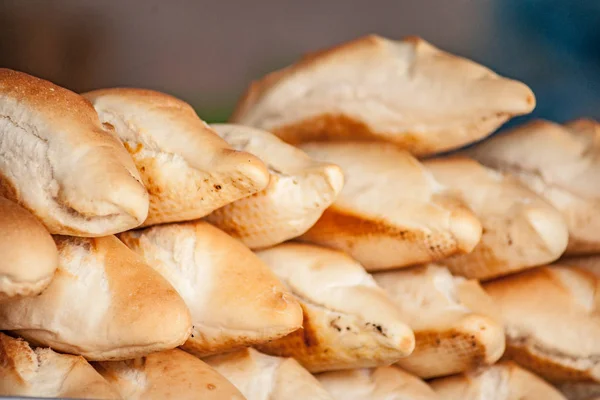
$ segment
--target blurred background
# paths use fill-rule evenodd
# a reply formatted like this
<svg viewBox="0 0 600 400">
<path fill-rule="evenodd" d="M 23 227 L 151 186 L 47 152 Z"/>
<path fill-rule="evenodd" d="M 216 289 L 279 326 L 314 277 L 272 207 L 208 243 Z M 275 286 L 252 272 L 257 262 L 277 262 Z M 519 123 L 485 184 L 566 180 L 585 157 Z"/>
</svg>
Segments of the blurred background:
<svg viewBox="0 0 600 400">
<path fill-rule="evenodd" d="M 296 1 L 274 0 L 240 1 L 162 0 L 45 0 L 0 0 L 0 66 L 17 69 L 42 77 L 78 92 L 109 86 L 135 86 L 161 90 L 182 98 L 193 105 L 201 116 L 211 122 L 226 120 L 240 95 L 251 80 L 291 63 L 307 52 L 326 47 L 370 33 L 396 38 L 408 35 L 419 35 L 441 48 L 480 62 L 501 74 L 524 81 L 533 88 L 538 100 L 538 107 L 533 115 L 561 122 L 583 116 L 600 118 L 600 0 L 306 0 Z"/>
</svg>

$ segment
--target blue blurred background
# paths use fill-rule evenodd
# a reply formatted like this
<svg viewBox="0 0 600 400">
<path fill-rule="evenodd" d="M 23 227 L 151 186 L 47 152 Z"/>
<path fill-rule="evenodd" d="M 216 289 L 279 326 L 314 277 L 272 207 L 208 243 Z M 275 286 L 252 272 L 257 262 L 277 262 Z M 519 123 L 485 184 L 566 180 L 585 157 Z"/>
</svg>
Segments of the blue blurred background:
<svg viewBox="0 0 600 400">
<path fill-rule="evenodd" d="M 110 86 L 137 86 L 162 90 L 183 98 L 195 106 L 201 116 L 210 121 L 225 120 L 249 81 L 290 63 L 306 52 L 333 45 L 369 33 L 376 33 L 392 38 L 419 35 L 442 48 L 485 64 L 500 73 L 524 81 L 532 87 L 538 99 L 538 107 L 532 116 L 562 121 L 584 116 L 600 119 L 600 0 L 327 0 L 286 1 L 282 0 L 231 1 L 155 0 L 103 1 L 81 0 L 0 0 L 0 66 L 18 69 L 49 79 L 77 91 Z"/>
</svg>

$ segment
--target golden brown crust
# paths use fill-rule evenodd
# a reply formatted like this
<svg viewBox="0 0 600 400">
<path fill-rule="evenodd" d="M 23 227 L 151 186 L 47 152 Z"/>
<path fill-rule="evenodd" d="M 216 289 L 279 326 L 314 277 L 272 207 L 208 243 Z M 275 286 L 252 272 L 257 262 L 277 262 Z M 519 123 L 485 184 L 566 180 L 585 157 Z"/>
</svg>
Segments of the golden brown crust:
<svg viewBox="0 0 600 400">
<path fill-rule="evenodd" d="M 441 51 L 418 37 L 408 37 L 400 41 L 392 41 L 376 35 L 369 35 L 330 48 L 308 54 L 295 63 L 253 82 L 240 100 L 230 121 L 268 129 L 286 141 L 293 144 L 310 141 L 337 140 L 382 140 L 393 141 L 417 155 L 427 155 L 457 147 L 479 139 L 490 133 L 512 116 L 529 112 L 535 107 L 535 99 L 530 89 L 521 83 L 502 78 L 486 68 L 465 59 Z M 435 92 L 442 84 L 447 86 L 447 91 L 457 91 L 457 106 L 441 100 L 438 107 L 429 113 L 420 108 L 425 95 L 437 99 Z M 381 80 L 387 80 L 391 89 L 389 93 L 381 93 Z M 461 99 L 483 97 L 480 93 L 489 93 L 490 99 L 483 98 L 479 103 Z M 480 85 L 481 89 L 462 93 L 460 87 Z M 403 106 L 403 96 L 415 96 L 410 107 Z M 377 79 L 364 78 L 372 73 L 379 75 Z M 371 115 L 358 109 L 371 109 Z M 290 82 L 294 82 L 293 88 L 285 86 Z M 327 88 L 321 82 L 332 83 Z M 381 61 L 376 66 L 373 59 Z M 373 117 L 377 112 L 382 118 Z M 289 100 L 289 109 L 284 108 Z M 432 118 L 423 118 L 424 113 Z M 453 125 L 447 129 L 439 127 Z M 277 96 L 278 101 L 269 96 Z"/>
<path fill-rule="evenodd" d="M 36 219 L 33 215 L 17 204 L 4 198 L 0 197 L 0 301 L 39 294 L 50 282 L 58 263 L 58 252 L 51 236 L 40 221 Z"/>
<path fill-rule="evenodd" d="M 147 355 L 136 359 L 117 362 L 101 362 L 96 364 L 96 368 L 100 373 L 120 394 L 125 399 L 195 399 L 218 400 L 243 400 L 242 394 L 229 382 L 222 376 L 202 361 L 178 349 L 173 349 Z"/>
<path fill-rule="evenodd" d="M 355 246 L 359 246 L 361 241 L 376 241 L 380 239 L 396 241 L 410 249 L 403 258 L 404 263 L 395 267 L 404 267 L 440 259 L 456 253 L 456 248 L 454 240 L 450 234 L 445 232 L 435 232 L 431 234 L 426 234 L 422 231 L 395 226 L 382 219 L 376 220 L 367 216 L 357 215 L 348 210 L 344 210 L 334 205 L 326 209 L 318 221 L 304 234 L 297 240 L 313 243 L 317 243 L 336 248 L 351 254 Z M 391 267 L 364 266 L 369 271 L 387 270 Z"/>
</svg>

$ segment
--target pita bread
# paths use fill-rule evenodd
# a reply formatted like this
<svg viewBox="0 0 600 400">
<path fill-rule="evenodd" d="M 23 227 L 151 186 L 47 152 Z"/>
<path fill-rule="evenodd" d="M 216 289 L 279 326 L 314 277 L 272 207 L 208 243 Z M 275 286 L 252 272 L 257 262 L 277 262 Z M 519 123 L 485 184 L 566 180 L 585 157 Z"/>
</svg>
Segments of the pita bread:
<svg viewBox="0 0 600 400">
<path fill-rule="evenodd" d="M 313 245 L 286 243 L 257 253 L 299 300 L 304 311 L 303 327 L 287 336 L 255 347 L 268 354 L 294 358 L 308 370 L 314 372 L 388 365 L 411 353 L 414 348 L 414 335 L 401 319 L 399 309 L 358 263 L 343 253 Z"/>
<path fill-rule="evenodd" d="M 51 236 L 41 223 L 29 212 L 15 203 L 1 197 L 0 199 L 0 303 L 12 299 L 37 295 L 43 291 L 49 284 L 57 267 L 58 255 L 55 244 Z"/>
<path fill-rule="evenodd" d="M 422 378 L 430 378 L 460 373 L 484 365 L 489 365 L 497 361 L 503 354 L 505 347 L 504 329 L 499 311 L 477 281 L 452 276 L 446 268 L 438 265 L 429 265 L 414 268 L 385 272 L 374 274 L 375 282 L 382 287 L 401 310 L 402 319 L 414 330 L 416 341 L 415 351 L 409 356 L 398 361 L 398 365 Z"/>
<path fill-rule="evenodd" d="M 443 399 L 448 400 L 560 400 L 567 400 L 559 391 L 537 376 L 513 363 L 505 362 L 492 366 L 473 371 L 460 375 L 434 380 L 430 384 Z"/>
<path fill-rule="evenodd" d="M 95 399 L 119 399 L 120 397 L 83 357 L 56 353 L 48 348 L 40 348 L 32 349 L 25 340 L 12 338 L 0 332 L 0 396 L 14 396 Z"/>
<path fill-rule="evenodd" d="M 541 120 L 537 120 L 496 136 L 468 150 L 468 154 L 489 167 L 512 174 L 531 189 L 542 196 L 563 214 L 569 229 L 569 244 L 566 250 L 567 254 L 585 254 L 600 252 L 600 238 L 597 233 L 600 229 L 600 186 L 589 183 L 600 181 L 600 124 L 591 120 L 578 120 L 562 125 Z"/>
<path fill-rule="evenodd" d="M 558 382 L 569 381 L 591 381 L 600 382 L 600 343 L 597 339 L 600 335 L 600 315 L 598 311 L 598 293 L 600 293 L 600 283 L 597 277 L 579 268 L 555 265 L 551 267 L 541 267 L 485 284 L 484 288 L 501 308 L 506 327 L 507 343 L 506 357 L 512 359 L 524 367 L 549 380 Z"/>
<path fill-rule="evenodd" d="M 343 187 L 343 175 L 341 169 L 335 165 L 317 162 L 313 160 L 300 150 L 283 142 L 268 132 L 239 125 L 217 124 L 210 126 L 234 149 L 248 152 L 260 158 L 267 166 L 271 177 L 269 184 L 264 190 L 229 204 L 208 215 L 207 220 L 253 249 L 269 247 L 294 238 L 306 232 L 319 218 L 325 209 L 330 206 Z"/>
<path fill-rule="evenodd" d="M 0 195 L 18 203 L 34 214 L 52 234 L 79 236 L 103 236 L 131 229 L 141 224 L 148 214 L 148 195 L 131 158 L 119 140 L 102 126 L 95 111 L 88 101 L 75 93 L 44 80 L 19 72 L 0 68 Z"/>
<path fill-rule="evenodd" d="M 365 399 L 374 400 L 442 400 L 424 381 L 396 367 L 390 366 L 371 369 L 360 369 L 328 372 L 317 375 L 317 379 L 336 400 L 361 400 Z"/>
<path fill-rule="evenodd" d="M 395 41 L 373 35 L 369 35 L 332 48 L 309 54 L 293 65 L 270 74 L 252 83 L 239 103 L 230 121 L 267 130 L 291 144 L 321 140 L 384 140 L 394 142 L 415 155 L 422 156 L 454 149 L 485 137 L 513 116 L 530 113 L 535 108 L 535 98 L 531 90 L 523 83 L 501 77 L 490 70 L 469 60 L 449 54 L 416 37 Z"/>
<path fill-rule="evenodd" d="M 90 360 L 117 360 L 133 358 L 153 352 L 176 347 L 184 343 L 190 334 L 191 327 L 190 314 L 182 299 L 167 281 L 145 263 L 114 236 L 99 238 L 55 237 L 60 257 L 57 272 L 49 287 L 39 296 L 19 299 L 3 304 L 0 308 L 0 330 L 9 330 L 35 344 L 68 353 L 81 355 Z"/>
<path fill-rule="evenodd" d="M 439 182 L 452 190 L 475 214 L 481 222 L 483 229 L 481 241 L 471 253 L 452 256 L 442 262 L 452 273 L 466 277 L 484 280 L 504 275 L 551 262 L 559 258 L 566 248 L 568 240 L 568 230 L 563 218 L 559 212 L 539 196 L 519 183 L 516 179 L 484 167 L 475 161 L 464 157 L 450 157 L 426 161 L 424 164 Z"/>
<path fill-rule="evenodd" d="M 120 238 L 158 272 L 171 283 L 187 304 L 192 316 L 192 333 L 182 348 L 198 356 L 204 356 L 264 342 L 284 336 L 302 326 L 302 311 L 299 304 L 261 260 L 242 244 L 206 222 L 196 221 L 187 223 L 161 225 L 145 229 L 123 233 Z"/>
<path fill-rule="evenodd" d="M 84 94 L 94 105 L 102 122 L 111 126 L 129 151 L 150 194 L 150 212 L 143 226 L 196 219 L 204 216 L 224 205 L 264 189 L 269 181 L 268 171 L 261 161 L 251 154 L 232 150 L 207 124 L 202 121 L 188 104 L 174 97 L 156 91 L 126 88 L 98 90 Z"/>
<path fill-rule="evenodd" d="M 332 142 L 303 144 L 301 148 L 317 160 L 335 163 L 341 167 L 345 176 L 345 185 L 334 203 L 308 232 L 301 236 L 300 240 L 342 250 L 360 262 L 369 271 L 376 271 L 435 261 L 457 253 L 468 253 L 477 245 L 481 236 L 481 225 L 469 209 L 435 180 L 429 172 L 411 155 L 388 143 Z"/>
<path fill-rule="evenodd" d="M 133 400 L 140 399 L 146 400 L 181 399 L 224 400 L 245 400 L 241 393 L 226 379 L 199 359 L 179 349 L 173 349 L 154 353 L 132 360 L 95 363 L 95 366 L 102 376 L 119 392 L 123 399 Z"/>
<path fill-rule="evenodd" d="M 243 393 L 247 400 L 295 400 L 300 399 L 323 400 L 334 400 L 321 386 L 317 380 L 294 359 L 269 356 L 250 348 L 247 348 L 236 352 L 214 356 L 206 359 L 207 363 L 221 373 Z"/>
</svg>

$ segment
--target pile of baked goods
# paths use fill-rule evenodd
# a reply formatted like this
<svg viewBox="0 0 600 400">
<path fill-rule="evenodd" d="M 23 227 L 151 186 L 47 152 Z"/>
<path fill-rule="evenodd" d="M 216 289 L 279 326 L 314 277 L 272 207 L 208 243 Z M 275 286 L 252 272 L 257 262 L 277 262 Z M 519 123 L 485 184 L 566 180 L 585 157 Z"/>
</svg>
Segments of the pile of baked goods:
<svg viewBox="0 0 600 400">
<path fill-rule="evenodd" d="M 188 104 L 166 94 L 143 89 L 115 88 L 79 94 L 18 71 L 0 70 L 0 395 L 103 399 L 353 399 L 476 400 L 591 399 L 600 395 L 600 255 L 600 201 L 600 125 L 588 119 L 562 125 L 538 120 L 480 142 L 511 117 L 532 112 L 536 99 L 528 87 L 466 59 L 446 53 L 416 37 L 398 41 L 369 36 L 314 54 L 252 83 L 228 124 L 206 125 Z"/>
</svg>

